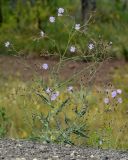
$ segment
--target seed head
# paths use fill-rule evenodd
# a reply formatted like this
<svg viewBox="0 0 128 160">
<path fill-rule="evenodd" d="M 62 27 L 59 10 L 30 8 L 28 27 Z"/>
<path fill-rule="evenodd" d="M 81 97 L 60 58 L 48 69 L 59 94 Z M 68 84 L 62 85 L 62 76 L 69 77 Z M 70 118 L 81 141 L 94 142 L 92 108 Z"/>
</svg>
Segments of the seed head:
<svg viewBox="0 0 128 160">
<path fill-rule="evenodd" d="M 7 49 L 10 45 L 10 42 L 8 41 L 6 43 L 5 41 L 5 46 Z"/>
<path fill-rule="evenodd" d="M 91 51 L 94 47 L 94 44 L 90 43 L 88 46 L 88 47 Z"/>
<path fill-rule="evenodd" d="M 42 30 L 40 33 L 41 38 L 42 37 L 44 37 L 44 32 Z"/>
<path fill-rule="evenodd" d="M 80 24 L 76 24 L 75 26 L 75 30 L 80 30 Z"/>
</svg>

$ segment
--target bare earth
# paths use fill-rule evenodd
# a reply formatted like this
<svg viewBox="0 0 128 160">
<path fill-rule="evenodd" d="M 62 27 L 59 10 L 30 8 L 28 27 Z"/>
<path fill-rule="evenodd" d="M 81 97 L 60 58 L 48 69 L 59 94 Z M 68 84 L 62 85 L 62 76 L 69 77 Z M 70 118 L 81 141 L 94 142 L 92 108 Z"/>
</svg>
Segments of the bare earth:
<svg viewBox="0 0 128 160">
<path fill-rule="evenodd" d="M 22 81 L 27 81 L 33 78 L 33 76 L 47 76 L 47 72 L 44 73 L 40 67 L 43 63 L 48 63 L 51 70 L 56 63 L 57 65 L 57 60 L 48 58 L 41 57 L 37 58 L 27 58 L 12 56 L 0 56 L 0 74 L 1 74 L 7 77 L 10 76 L 16 76 L 18 75 L 20 79 L 24 80 Z M 112 61 L 114 60 L 110 60 L 104 62 L 97 71 L 96 74 L 95 79 L 96 85 L 97 83 L 99 84 L 111 82 L 112 74 L 113 76 L 113 71 L 125 65 L 127 63 L 122 60 L 118 61 L 120 60 Z M 86 68 L 90 65 L 91 65 L 90 63 L 82 62 L 74 62 L 68 61 L 70 62 L 66 62 L 62 70 L 60 71 L 60 75 L 62 79 L 66 79 L 70 77 L 73 73 L 75 73 L 80 70 Z M 83 79 L 82 78 L 86 81 L 87 81 L 89 73 L 85 70 L 86 73 L 84 73 L 78 76 L 79 79 Z"/>
</svg>

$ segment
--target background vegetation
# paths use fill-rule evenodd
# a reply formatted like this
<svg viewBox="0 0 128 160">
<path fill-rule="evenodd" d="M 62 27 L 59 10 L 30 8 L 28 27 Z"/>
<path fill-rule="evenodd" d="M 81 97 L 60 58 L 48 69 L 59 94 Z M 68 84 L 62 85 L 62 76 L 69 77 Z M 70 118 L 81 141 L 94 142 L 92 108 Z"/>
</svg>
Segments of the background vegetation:
<svg viewBox="0 0 128 160">
<path fill-rule="evenodd" d="M 78 23 L 83 24 L 82 20 L 81 9 L 81 0 L 53 0 L 55 1 L 43 0 L 45 1 L 40 0 L 34 1 L 36 0 L 18 0 L 14 1 L 8 0 L 6 1 L 1 1 L 0 10 L 1 8 L 0 43 L 0 54 L 10 54 L 33 55 L 31 56 L 37 55 L 56 54 L 60 54 L 57 50 L 56 45 L 51 43 L 48 39 L 38 41 L 37 39 L 39 38 L 41 29 L 49 36 L 55 40 L 57 45 L 59 45 L 62 53 L 65 48 L 72 23 Z M 85 28 L 87 32 L 86 39 L 82 40 L 78 37 L 73 41 L 78 44 L 85 50 L 86 46 L 88 45 L 88 41 L 97 40 L 100 35 L 105 40 L 113 42 L 113 48 L 110 54 L 118 58 L 123 57 L 128 58 L 128 48 L 127 46 L 128 36 L 126 36 L 128 32 L 128 22 L 127 1 L 119 0 L 96 0 L 96 10 L 87 10 L 92 18 L 90 19 L 89 23 Z M 57 17 L 57 8 L 64 7 L 65 9 L 65 15 L 71 15 L 75 17 L 71 22 L 68 17 L 61 19 L 61 21 L 58 20 L 53 26 L 49 26 L 49 17 L 52 15 Z M 5 41 L 9 41 L 15 46 L 15 51 L 9 51 L 5 49 L 4 45 Z"/>
</svg>

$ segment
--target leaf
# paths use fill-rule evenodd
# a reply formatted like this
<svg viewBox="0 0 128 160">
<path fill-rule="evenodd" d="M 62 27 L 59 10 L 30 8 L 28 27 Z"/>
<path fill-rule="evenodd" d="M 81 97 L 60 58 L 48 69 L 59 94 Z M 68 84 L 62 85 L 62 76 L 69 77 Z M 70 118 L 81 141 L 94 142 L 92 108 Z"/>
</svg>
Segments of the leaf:
<svg viewBox="0 0 128 160">
<path fill-rule="evenodd" d="M 35 93 L 40 97 L 41 97 L 42 100 L 52 108 L 54 108 L 54 106 L 52 106 L 48 99 L 41 94 L 37 92 Z"/>
<path fill-rule="evenodd" d="M 82 137 L 87 137 L 85 138 L 89 137 L 83 132 L 79 130 L 74 129 L 73 132 L 73 133 Z"/>
<path fill-rule="evenodd" d="M 56 113 L 56 115 L 60 113 L 58 112 L 61 112 L 64 107 L 65 107 L 68 102 L 70 98 L 69 98 L 65 100 L 60 106 L 57 110 Z"/>
<path fill-rule="evenodd" d="M 71 121 L 66 115 L 64 116 L 65 124 L 69 125 L 70 120 Z"/>
</svg>

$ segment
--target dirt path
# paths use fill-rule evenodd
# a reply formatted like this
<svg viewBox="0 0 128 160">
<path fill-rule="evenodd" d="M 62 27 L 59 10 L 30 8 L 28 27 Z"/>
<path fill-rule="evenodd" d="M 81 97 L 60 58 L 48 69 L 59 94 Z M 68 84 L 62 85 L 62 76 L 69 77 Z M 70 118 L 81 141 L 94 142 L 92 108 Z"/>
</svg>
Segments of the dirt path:
<svg viewBox="0 0 128 160">
<path fill-rule="evenodd" d="M 48 63 L 50 68 L 52 68 L 56 63 L 57 65 L 57 60 L 53 59 L 48 59 L 40 57 L 41 58 L 26 58 L 11 56 L 0 56 L 0 74 L 7 77 L 10 76 L 17 76 L 21 78 L 22 80 L 26 81 L 32 79 L 34 75 L 39 76 L 44 76 L 44 71 L 43 73 L 41 68 L 40 70 L 40 66 L 44 63 Z M 119 61 L 114 61 L 110 60 L 112 61 L 107 62 L 109 61 L 104 62 L 100 68 L 96 73 L 95 82 L 100 84 L 110 82 L 111 80 L 112 75 L 114 71 L 115 70 L 125 65 L 126 64 L 123 60 Z M 62 79 L 66 79 L 69 77 L 74 73 L 85 68 L 85 72 L 86 70 L 86 69 L 90 64 L 91 63 L 79 62 L 74 62 L 68 61 L 70 62 L 66 62 L 64 67 L 63 68 L 60 73 L 60 75 Z M 79 74 L 79 79 L 83 79 L 83 81 L 87 81 L 89 73 L 87 72 L 80 75 Z M 45 72 L 45 76 L 47 76 L 47 72 Z"/>
<path fill-rule="evenodd" d="M 65 146 L 57 145 L 44 144 L 42 143 L 29 141 L 17 140 L 11 140 L 5 139 L 7 140 L 0 140 L 0 160 L 128 160 L 128 152 L 126 151 L 106 150 L 97 149 L 87 148 L 81 148 L 68 145 Z"/>
</svg>

